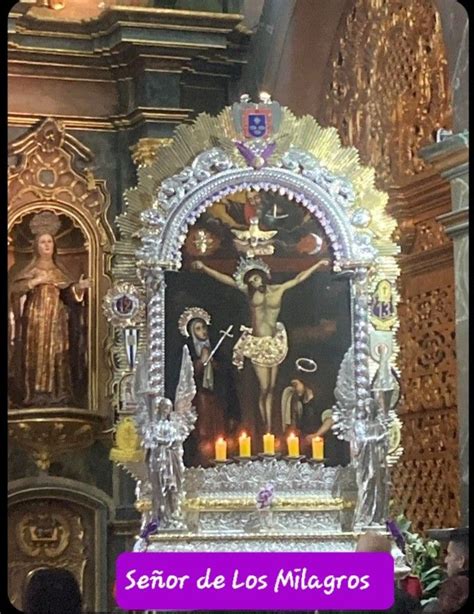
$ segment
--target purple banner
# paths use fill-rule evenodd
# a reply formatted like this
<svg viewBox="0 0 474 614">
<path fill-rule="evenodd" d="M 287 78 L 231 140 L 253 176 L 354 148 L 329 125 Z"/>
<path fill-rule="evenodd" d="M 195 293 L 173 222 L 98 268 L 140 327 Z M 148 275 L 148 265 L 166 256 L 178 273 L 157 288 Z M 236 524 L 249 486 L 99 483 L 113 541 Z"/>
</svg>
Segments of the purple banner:
<svg viewBox="0 0 474 614">
<path fill-rule="evenodd" d="M 305 610 L 326 609 L 369 610 L 390 608 L 394 600 L 394 562 L 390 554 L 386 553 L 218 553 L 123 553 L 117 558 L 116 595 L 118 605 L 123 609 L 194 610 Z"/>
</svg>

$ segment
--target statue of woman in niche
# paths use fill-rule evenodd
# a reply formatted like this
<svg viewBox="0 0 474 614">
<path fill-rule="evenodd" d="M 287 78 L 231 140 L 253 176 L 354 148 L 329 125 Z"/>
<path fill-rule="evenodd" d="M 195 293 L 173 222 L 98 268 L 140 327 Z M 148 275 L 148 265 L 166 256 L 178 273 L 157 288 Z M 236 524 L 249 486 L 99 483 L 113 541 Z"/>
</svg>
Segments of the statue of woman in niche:
<svg viewBox="0 0 474 614">
<path fill-rule="evenodd" d="M 15 324 L 13 344 L 14 358 L 14 369 L 12 387 L 16 405 L 27 407 L 77 406 L 78 402 L 74 393 L 73 376 L 77 382 L 81 382 L 85 366 L 80 355 L 83 345 L 81 338 L 83 332 L 79 329 L 79 319 L 74 309 L 83 303 L 90 281 L 82 276 L 77 282 L 62 265 L 57 262 L 55 236 L 61 225 L 59 217 L 51 212 L 43 212 L 34 216 L 30 223 L 30 228 L 33 235 L 33 257 L 30 263 L 12 276 L 9 290 Z"/>
</svg>

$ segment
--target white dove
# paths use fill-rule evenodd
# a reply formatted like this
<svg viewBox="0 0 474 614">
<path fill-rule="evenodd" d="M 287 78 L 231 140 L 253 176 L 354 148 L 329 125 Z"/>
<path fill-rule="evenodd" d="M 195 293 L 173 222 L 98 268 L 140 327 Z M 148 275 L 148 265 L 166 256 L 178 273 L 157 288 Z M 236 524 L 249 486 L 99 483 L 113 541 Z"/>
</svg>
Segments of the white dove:
<svg viewBox="0 0 474 614">
<path fill-rule="evenodd" d="M 252 217 L 250 220 L 250 225 L 248 230 L 243 230 L 231 229 L 232 233 L 238 238 L 233 241 L 241 252 L 248 248 L 265 247 L 269 246 L 270 240 L 277 234 L 278 230 L 266 231 L 259 229 L 259 221 L 257 217 Z"/>
</svg>

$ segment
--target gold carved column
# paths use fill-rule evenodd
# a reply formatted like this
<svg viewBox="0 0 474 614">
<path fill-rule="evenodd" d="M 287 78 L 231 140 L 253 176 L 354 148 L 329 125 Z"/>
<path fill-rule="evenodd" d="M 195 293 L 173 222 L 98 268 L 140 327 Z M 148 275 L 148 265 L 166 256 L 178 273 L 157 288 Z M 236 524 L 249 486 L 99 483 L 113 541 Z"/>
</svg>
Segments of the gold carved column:
<svg viewBox="0 0 474 614">
<path fill-rule="evenodd" d="M 393 497 L 396 503 L 420 530 L 438 527 L 457 526 L 459 522 L 458 426 L 456 396 L 456 359 L 453 249 L 452 242 L 436 218 L 450 210 L 450 186 L 432 171 L 424 171 L 405 186 L 391 190 L 389 207 L 399 221 L 402 252 L 399 262 L 402 271 L 400 289 L 399 369 L 401 374 L 402 396 L 398 411 L 403 424 L 402 438 L 404 453 L 393 472 Z"/>
<path fill-rule="evenodd" d="M 431 0 L 391 2 L 387 0 L 353 0 L 348 8 L 332 50 L 332 61 L 327 74 L 327 87 L 323 123 L 337 127 L 344 144 L 356 146 L 364 163 L 376 167 L 377 184 L 389 193 L 388 210 L 397 218 L 401 276 L 400 290 L 399 366 L 401 378 L 402 396 L 398 411 L 403 424 L 402 443 L 405 451 L 393 472 L 393 500 L 419 529 L 457 525 L 459 516 L 458 460 L 453 252 L 452 243 L 436 218 L 451 210 L 449 183 L 427 167 L 419 153 L 422 147 L 434 141 L 438 130 L 451 126 L 451 109 L 446 60 L 440 18 Z"/>
</svg>

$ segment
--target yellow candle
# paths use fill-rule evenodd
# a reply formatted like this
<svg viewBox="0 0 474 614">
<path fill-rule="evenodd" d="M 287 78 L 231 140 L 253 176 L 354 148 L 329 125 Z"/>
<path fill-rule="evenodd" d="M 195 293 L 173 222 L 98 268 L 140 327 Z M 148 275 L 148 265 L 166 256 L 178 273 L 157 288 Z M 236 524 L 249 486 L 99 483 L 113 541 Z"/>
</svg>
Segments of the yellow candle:
<svg viewBox="0 0 474 614">
<path fill-rule="evenodd" d="M 323 460 L 324 458 L 324 441 L 322 437 L 317 436 L 313 438 L 312 439 L 312 453 L 313 459 L 318 460 Z"/>
<path fill-rule="evenodd" d="M 239 438 L 239 453 L 240 457 L 250 457 L 251 455 L 251 438 L 247 436 L 247 435 L 244 431 Z"/>
<path fill-rule="evenodd" d="M 293 457 L 298 457 L 299 455 L 299 438 L 292 433 L 291 432 L 287 439 L 288 452 L 288 456 Z"/>
<path fill-rule="evenodd" d="M 276 454 L 275 453 L 275 436 L 272 434 L 268 433 L 263 436 L 264 453 L 270 455 Z"/>
<path fill-rule="evenodd" d="M 215 459 L 219 461 L 223 461 L 227 459 L 227 442 L 221 437 L 216 440 L 215 445 Z"/>
</svg>

